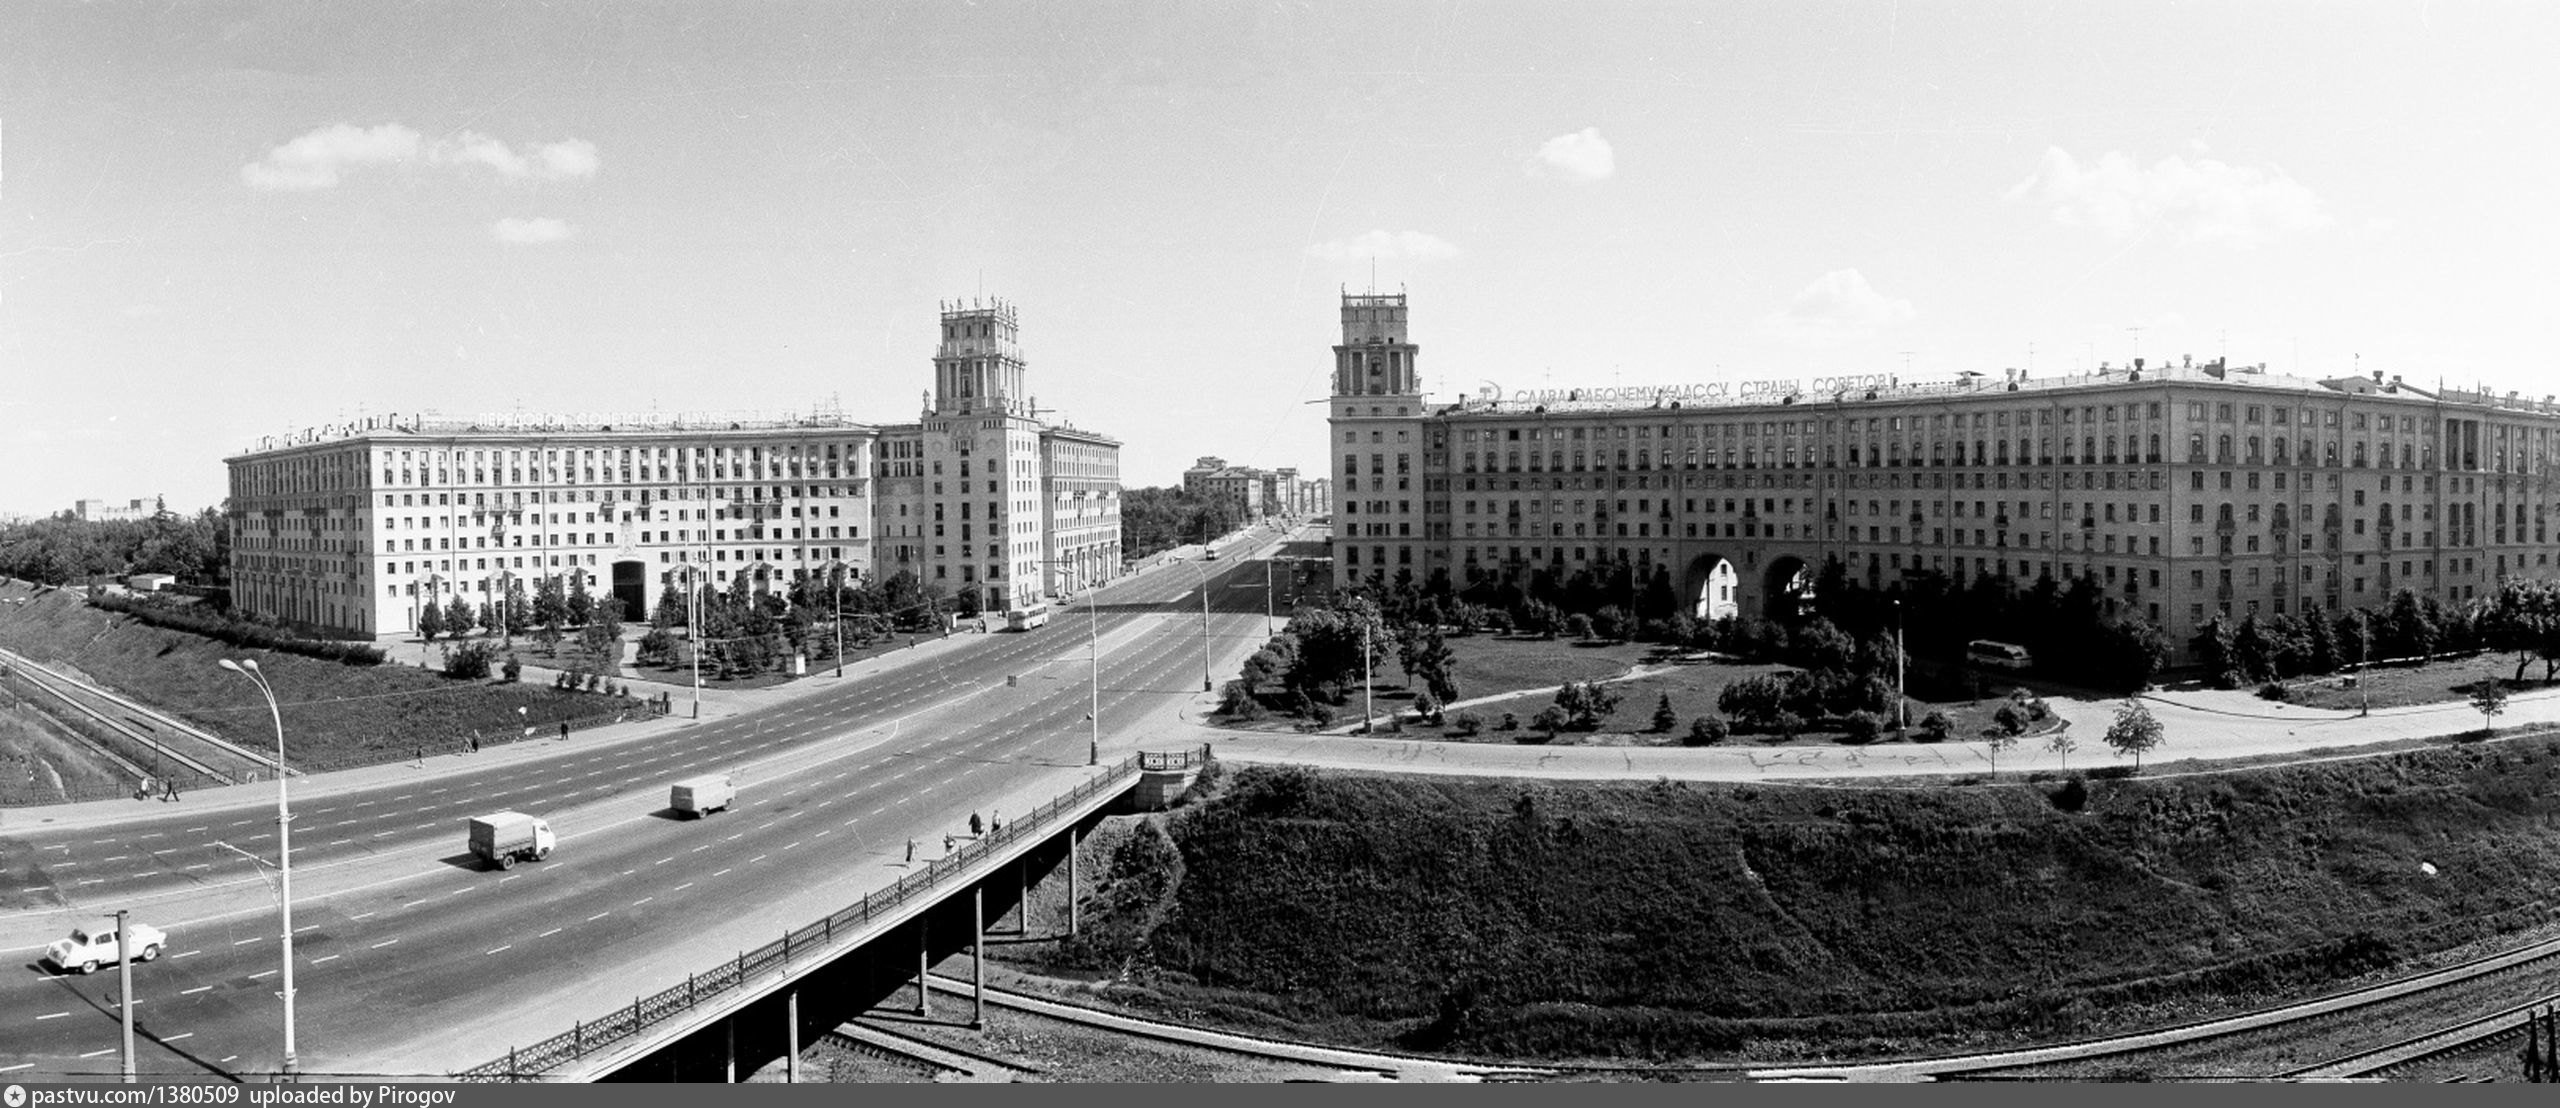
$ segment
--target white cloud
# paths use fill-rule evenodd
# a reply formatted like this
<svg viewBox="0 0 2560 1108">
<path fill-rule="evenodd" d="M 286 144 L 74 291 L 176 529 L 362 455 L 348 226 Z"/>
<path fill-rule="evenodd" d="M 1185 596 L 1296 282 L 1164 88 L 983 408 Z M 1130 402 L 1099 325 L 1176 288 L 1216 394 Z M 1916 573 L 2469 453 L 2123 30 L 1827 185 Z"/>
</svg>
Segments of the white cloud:
<svg viewBox="0 0 2560 1108">
<path fill-rule="evenodd" d="M 1538 150 L 1538 159 L 1554 173 L 1572 180 L 1595 181 L 1611 177 L 1614 173 L 1614 152 L 1609 142 L 1594 128 L 1586 128 L 1580 131 L 1549 138 Z"/>
<path fill-rule="evenodd" d="M 254 188 L 278 190 L 315 190 L 337 185 L 342 167 L 360 164 L 402 162 L 416 158 L 422 141 L 417 131 L 394 123 L 363 129 L 350 124 L 339 124 L 311 131 L 271 150 L 263 160 L 242 167 L 243 181 Z"/>
<path fill-rule="evenodd" d="M 496 138 L 467 131 L 453 139 L 435 144 L 430 159 L 439 164 L 482 165 L 496 171 L 500 176 L 512 180 L 551 180 L 593 176 L 600 165 L 594 144 L 576 139 L 530 146 L 528 154 L 520 154 Z"/>
<path fill-rule="evenodd" d="M 1764 334 L 1787 341 L 1824 344 L 1864 337 L 1881 328 L 1915 319 L 1917 312 L 1909 301 L 1878 294 L 1857 269 L 1845 269 L 1827 272 L 1798 293 L 1783 311 L 1765 318 L 1760 325 Z"/>
<path fill-rule="evenodd" d="M 2162 230 L 2193 242 L 2251 246 L 2283 234 L 2315 231 L 2336 222 L 2319 196 L 2278 169 L 2239 167 L 2199 155 L 2194 161 L 2171 155 L 2148 169 L 2139 168 L 2128 154 L 2111 151 L 2087 166 L 2059 147 L 2048 149 L 2035 172 L 2005 193 L 2006 201 L 2048 204 L 2055 223 L 2086 227 L 2119 241 Z"/>
<path fill-rule="evenodd" d="M 575 231 L 573 226 L 559 219 L 546 217 L 536 218 L 523 218 L 511 217 L 496 221 L 491 227 L 493 237 L 501 243 L 518 244 L 540 244 L 562 241 L 572 237 Z"/>
<path fill-rule="evenodd" d="M 428 142 L 414 129 L 395 123 L 363 128 L 350 124 L 338 124 L 314 130 L 273 149 L 263 160 L 242 167 L 243 182 L 258 189 L 308 191 L 337 186 L 344 170 L 357 165 L 411 163 L 423 158 L 432 165 L 485 166 L 507 180 L 557 180 L 592 177 L 601 165 L 595 145 L 583 139 L 530 145 L 522 154 L 497 139 L 468 130 L 451 139 Z"/>
<path fill-rule="evenodd" d="M 1431 235 L 1415 231 L 1390 232 L 1380 229 L 1355 236 L 1309 246 L 1307 253 L 1327 261 L 1340 262 L 1373 258 L 1381 260 L 1434 260 L 1455 257 L 1461 252 L 1453 244 Z"/>
</svg>

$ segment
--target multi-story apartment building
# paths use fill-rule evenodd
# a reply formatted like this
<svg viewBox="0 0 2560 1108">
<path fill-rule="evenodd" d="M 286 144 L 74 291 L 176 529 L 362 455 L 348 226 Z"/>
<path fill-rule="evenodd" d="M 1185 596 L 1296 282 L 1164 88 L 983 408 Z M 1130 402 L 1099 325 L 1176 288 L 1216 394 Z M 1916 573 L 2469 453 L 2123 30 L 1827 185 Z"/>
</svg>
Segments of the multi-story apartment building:
<svg viewBox="0 0 2560 1108">
<path fill-rule="evenodd" d="M 81 499 L 75 501 L 74 514 L 78 519 L 91 522 L 143 520 L 151 517 L 158 511 L 157 500 L 134 499 L 121 503 L 98 499 Z"/>
<path fill-rule="evenodd" d="M 1333 543 L 1338 580 L 1474 580 L 1627 565 L 1644 581 L 1665 580 L 1704 615 L 1755 612 L 1833 559 L 1870 587 L 1929 571 L 1962 585 L 1987 575 L 2025 586 L 2041 577 L 2093 579 L 2119 609 L 2158 623 L 2180 645 L 2209 618 L 2371 606 L 2403 586 L 2450 603 L 2481 597 L 2505 574 L 2548 572 L 2555 551 L 2552 452 L 2560 405 L 2482 393 L 2421 389 L 2394 378 L 2291 379 L 2248 367 L 2143 365 L 2048 380 L 2013 372 L 1934 385 L 1902 385 L 1887 377 L 1517 394 L 1433 405 L 1422 395 L 1402 296 L 1345 295 L 1330 432 L 1341 496 Z"/>
<path fill-rule="evenodd" d="M 883 429 L 832 414 L 768 420 L 695 417 L 391 416 L 301 433 L 229 458 L 234 606 L 349 636 L 413 630 L 420 607 L 462 597 L 477 605 L 549 576 L 583 583 L 639 619 L 664 588 L 687 580 L 787 595 L 792 582 L 813 576 L 849 580 L 905 570 L 997 611 L 1119 574 L 1117 441 L 1036 420 L 1023 390 L 1012 308 L 945 308 L 935 390 L 921 423 Z"/>
<path fill-rule="evenodd" d="M 1008 303 L 943 306 L 941 344 L 935 356 L 935 387 L 918 422 L 883 428 L 880 515 L 884 545 L 882 572 L 909 570 L 949 591 L 974 593 L 985 610 L 1004 611 L 1091 586 L 1120 573 L 1118 441 L 1042 420 L 1026 386 L 1027 368 L 1019 350 L 1017 311 Z"/>
</svg>

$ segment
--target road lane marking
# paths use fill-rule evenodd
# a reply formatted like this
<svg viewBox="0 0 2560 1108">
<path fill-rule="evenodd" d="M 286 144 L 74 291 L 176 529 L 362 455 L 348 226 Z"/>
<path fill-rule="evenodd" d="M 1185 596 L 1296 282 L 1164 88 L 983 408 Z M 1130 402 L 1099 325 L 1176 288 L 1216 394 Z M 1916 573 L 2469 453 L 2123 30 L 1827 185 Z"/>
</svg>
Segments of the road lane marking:
<svg viewBox="0 0 2560 1108">
<path fill-rule="evenodd" d="M 393 938 L 382 942 L 370 945 L 369 949 L 380 949 L 399 942 L 399 938 Z"/>
<path fill-rule="evenodd" d="M 362 920 L 371 917 L 376 912 L 365 912 L 367 913 L 356 914 L 349 917 L 352 920 Z"/>
<path fill-rule="evenodd" d="M 770 855 L 761 854 L 749 859 L 747 864 L 751 865 L 761 861 Z"/>
<path fill-rule="evenodd" d="M 593 922 L 609 916 L 611 912 L 601 912 L 587 918 L 586 922 Z"/>
<path fill-rule="evenodd" d="M 715 877 L 722 876 L 732 872 L 732 869 L 725 868 L 716 872 L 711 876 Z"/>
<path fill-rule="evenodd" d="M 321 925 L 309 925 L 304 927 L 296 929 L 294 933 L 299 934 L 310 931 L 317 930 Z"/>
<path fill-rule="evenodd" d="M 491 956 L 512 949 L 512 944 L 509 944 L 484 952 L 484 956 Z"/>
<path fill-rule="evenodd" d="M 12 1072 L 23 1069 L 31 1068 L 35 1063 L 29 1062 L 6 1066 L 0 1066 L 0 1073 Z"/>
<path fill-rule="evenodd" d="M 709 849 L 710 844 L 706 844 L 692 848 L 691 853 L 698 853 Z"/>
<path fill-rule="evenodd" d="M 660 859 L 653 863 L 653 865 L 663 865 L 674 860 L 672 856 Z"/>
<path fill-rule="evenodd" d="M 499 882 L 501 884 L 519 878 L 522 874 L 512 874 L 501 878 Z"/>
<path fill-rule="evenodd" d="M 92 1058 L 115 1052 L 119 1048 L 113 1047 L 107 1048 L 82 1054 L 78 1056 L 83 1059 Z"/>
<path fill-rule="evenodd" d="M 262 937 L 253 937 L 235 941 L 231 945 L 237 946 L 262 941 Z"/>
<path fill-rule="evenodd" d="M 536 937 L 549 937 L 557 934 L 561 932 L 564 928 L 554 928 L 544 932 Z"/>
<path fill-rule="evenodd" d="M 636 907 L 646 904 L 654 900 L 654 896 L 644 897 L 639 900 L 633 902 L 631 906 Z"/>
<path fill-rule="evenodd" d="M 342 955 L 332 954 L 312 959 L 312 964 L 318 964 L 339 958 Z"/>
<path fill-rule="evenodd" d="M 173 958 L 182 958 L 196 955 L 202 952 L 199 950 L 190 950 L 185 952 L 173 955 Z"/>
<path fill-rule="evenodd" d="M 214 986 L 206 985 L 183 990 L 179 995 L 191 995 L 209 990 Z"/>
<path fill-rule="evenodd" d="M 255 980 L 275 975 L 278 971 L 274 970 L 267 970 L 249 975 L 250 979 Z"/>
<path fill-rule="evenodd" d="M 187 1032 L 176 1035 L 155 1037 L 162 1043 L 173 1042 L 193 1037 L 194 1032 Z"/>
<path fill-rule="evenodd" d="M 66 1011 L 37 1017 L 38 1021 L 67 1017 L 70 1014 Z"/>
<path fill-rule="evenodd" d="M 200 863 L 198 864 L 182 867 L 182 871 L 188 870 L 207 869 L 211 868 L 211 863 Z"/>
<path fill-rule="evenodd" d="M 209 829 L 207 825 L 185 829 L 182 833 L 191 833 L 204 831 Z"/>
<path fill-rule="evenodd" d="M 687 882 L 674 888 L 671 892 L 682 891 L 693 886 L 695 882 Z"/>
</svg>

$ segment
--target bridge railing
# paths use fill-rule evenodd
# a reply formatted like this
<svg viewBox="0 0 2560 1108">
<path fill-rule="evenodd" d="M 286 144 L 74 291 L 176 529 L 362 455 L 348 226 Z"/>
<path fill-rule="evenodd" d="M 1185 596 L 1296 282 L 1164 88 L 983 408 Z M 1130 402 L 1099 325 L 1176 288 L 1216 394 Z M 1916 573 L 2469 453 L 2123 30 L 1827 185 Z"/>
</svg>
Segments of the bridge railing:
<svg viewBox="0 0 2560 1108">
<path fill-rule="evenodd" d="M 865 925 L 916 898 L 971 876 L 969 872 L 1002 846 L 1046 833 L 1066 812 L 1100 794 L 1125 790 L 1142 770 L 1183 767 L 1206 762 L 1208 747 L 1193 751 L 1136 754 L 1040 806 L 1021 819 L 1004 824 L 926 865 L 920 872 L 901 875 L 897 882 L 810 924 L 785 932 L 780 940 L 738 955 L 653 995 L 634 997 L 632 1002 L 596 1019 L 580 1021 L 569 1031 L 524 1047 L 511 1047 L 504 1057 L 453 1074 L 457 1081 L 539 1081 L 539 1075 L 683 1014 L 703 1003 L 787 970 L 795 960 L 833 950 L 839 933 L 849 939 Z"/>
<path fill-rule="evenodd" d="M 1203 743 L 1199 748 L 1164 752 L 1142 752 L 1137 756 L 1142 769 L 1148 771 L 1163 771 L 1187 769 L 1207 764 L 1212 758 L 1209 744 Z"/>
</svg>

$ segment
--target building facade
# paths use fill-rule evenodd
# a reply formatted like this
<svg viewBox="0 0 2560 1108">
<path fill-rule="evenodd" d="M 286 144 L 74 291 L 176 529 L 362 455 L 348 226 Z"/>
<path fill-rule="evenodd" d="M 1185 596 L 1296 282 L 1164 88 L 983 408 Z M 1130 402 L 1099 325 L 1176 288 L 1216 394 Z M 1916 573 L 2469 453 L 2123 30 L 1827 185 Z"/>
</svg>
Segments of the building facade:
<svg viewBox="0 0 2560 1108">
<path fill-rule="evenodd" d="M 156 500 L 135 499 L 120 503 L 99 499 L 81 499 L 75 501 L 73 513 L 80 520 L 92 522 L 117 521 L 135 521 L 151 518 L 159 510 Z"/>
<path fill-rule="evenodd" d="M 828 414 L 786 419 L 389 416 L 301 433 L 229 458 L 233 605 L 249 612 L 355 637 L 412 630 L 421 607 L 462 597 L 476 606 L 553 576 L 621 602 L 626 619 L 640 619 L 663 590 L 686 580 L 784 595 L 805 578 L 852 580 L 907 571 L 985 609 L 1019 606 L 1119 574 L 1117 441 L 1032 418 L 1010 307 L 945 309 L 935 388 L 920 423 L 884 428 Z"/>
<path fill-rule="evenodd" d="M 1433 406 L 1422 394 L 1402 296 L 1345 295 L 1330 430 L 1340 497 L 1332 546 L 1340 582 L 1448 577 L 1454 584 L 1625 565 L 1642 581 L 1665 580 L 1701 615 L 1752 614 L 1833 559 L 1871 588 L 1928 571 L 1961 586 L 1987 575 L 2023 587 L 2042 577 L 2094 580 L 2118 610 L 2155 622 L 2180 646 L 2209 619 L 2377 606 L 2402 586 L 2453 604 L 2489 594 L 2504 575 L 2549 572 L 2557 543 L 2549 521 L 2560 492 L 2550 465 L 2560 410 L 2552 401 L 2420 389 L 2393 378 L 2302 380 L 2225 366 L 2131 367 L 2045 380 L 2018 373 L 1921 386 L 1881 377 L 1770 385 L 1743 399 L 1687 387 L 1645 399 L 1483 398 Z"/>
</svg>

